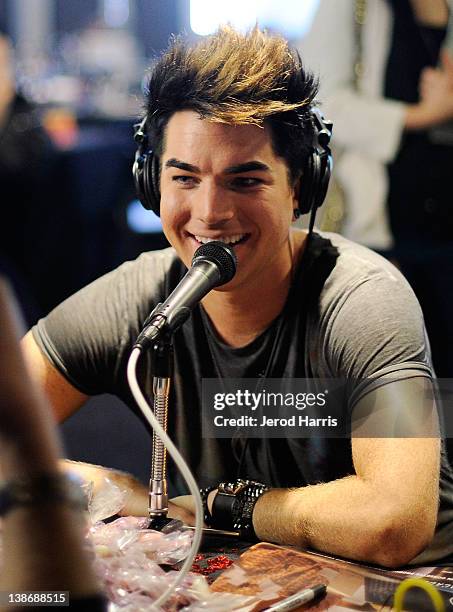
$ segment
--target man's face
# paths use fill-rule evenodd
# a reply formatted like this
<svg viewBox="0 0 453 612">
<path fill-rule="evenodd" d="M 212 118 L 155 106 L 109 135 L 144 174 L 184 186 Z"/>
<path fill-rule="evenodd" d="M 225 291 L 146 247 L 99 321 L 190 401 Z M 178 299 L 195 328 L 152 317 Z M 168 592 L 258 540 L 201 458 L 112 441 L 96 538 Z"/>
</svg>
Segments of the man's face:
<svg viewBox="0 0 453 612">
<path fill-rule="evenodd" d="M 162 157 L 161 188 L 161 218 L 165 234 L 186 266 L 190 267 L 193 254 L 202 243 L 213 239 L 231 243 L 238 258 L 237 276 L 225 287 L 238 286 L 248 278 L 272 280 L 272 272 L 289 272 L 291 264 L 288 245 L 288 236 L 294 208 L 297 204 L 293 188 L 289 184 L 287 166 L 284 160 L 273 153 L 270 129 L 247 125 L 234 125 L 213 123 L 192 111 L 179 111 L 171 117 L 166 127 Z"/>
</svg>

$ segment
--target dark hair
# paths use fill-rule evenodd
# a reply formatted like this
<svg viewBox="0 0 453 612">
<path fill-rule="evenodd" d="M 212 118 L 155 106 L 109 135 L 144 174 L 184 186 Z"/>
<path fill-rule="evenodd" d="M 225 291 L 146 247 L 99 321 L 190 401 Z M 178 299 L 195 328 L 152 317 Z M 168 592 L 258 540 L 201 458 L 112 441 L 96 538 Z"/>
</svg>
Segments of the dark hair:
<svg viewBox="0 0 453 612">
<path fill-rule="evenodd" d="M 233 124 L 254 124 L 260 126 L 266 123 L 271 127 L 274 152 L 287 161 L 291 181 L 295 182 L 299 177 L 312 142 L 314 130 L 311 119 L 310 108 L 317 93 L 318 83 L 312 74 L 304 70 L 299 54 L 289 48 L 287 43 L 282 37 L 265 33 L 256 27 L 246 34 L 240 33 L 228 26 L 224 26 L 211 36 L 205 38 L 193 46 L 188 45 L 181 37 L 175 38 L 169 48 L 152 68 L 146 92 L 147 127 L 151 146 L 159 157 L 162 153 L 164 130 L 167 122 L 174 112 L 191 109 L 210 121 Z"/>
</svg>

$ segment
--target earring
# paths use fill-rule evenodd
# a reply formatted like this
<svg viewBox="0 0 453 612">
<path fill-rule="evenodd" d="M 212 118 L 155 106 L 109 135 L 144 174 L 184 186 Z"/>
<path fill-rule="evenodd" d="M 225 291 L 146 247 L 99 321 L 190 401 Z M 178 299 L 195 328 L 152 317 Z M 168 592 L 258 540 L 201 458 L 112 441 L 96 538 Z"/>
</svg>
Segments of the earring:
<svg viewBox="0 0 453 612">
<path fill-rule="evenodd" d="M 299 208 L 295 208 L 293 211 L 294 219 L 297 220 L 301 215 L 300 209 Z"/>
</svg>

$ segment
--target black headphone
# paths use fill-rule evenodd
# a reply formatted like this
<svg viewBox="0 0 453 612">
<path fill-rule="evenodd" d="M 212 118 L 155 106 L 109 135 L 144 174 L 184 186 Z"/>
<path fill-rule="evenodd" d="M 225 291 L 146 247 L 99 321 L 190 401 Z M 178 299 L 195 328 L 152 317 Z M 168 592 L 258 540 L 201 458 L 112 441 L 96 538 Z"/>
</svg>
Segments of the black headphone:
<svg viewBox="0 0 453 612">
<path fill-rule="evenodd" d="M 332 132 L 332 122 L 325 119 L 318 108 L 312 107 L 310 111 L 311 119 L 314 129 L 313 143 L 302 172 L 302 177 L 298 208 L 294 212 L 296 219 L 302 214 L 311 212 L 313 221 L 315 212 L 325 199 L 332 169 L 332 157 L 329 145 Z M 134 139 L 137 145 L 137 149 L 132 171 L 137 195 L 145 209 L 153 211 L 156 215 L 160 215 L 159 163 L 159 159 L 153 152 L 149 145 L 146 129 L 147 116 L 139 123 L 134 125 Z"/>
</svg>

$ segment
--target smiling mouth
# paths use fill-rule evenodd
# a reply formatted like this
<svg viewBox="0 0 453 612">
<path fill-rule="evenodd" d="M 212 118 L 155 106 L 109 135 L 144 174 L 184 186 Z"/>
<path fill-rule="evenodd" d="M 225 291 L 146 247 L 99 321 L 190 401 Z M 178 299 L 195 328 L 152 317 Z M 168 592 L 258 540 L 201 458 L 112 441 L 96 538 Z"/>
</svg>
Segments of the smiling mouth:
<svg viewBox="0 0 453 612">
<path fill-rule="evenodd" d="M 247 241 L 251 234 L 249 233 L 244 233 L 228 236 L 221 236 L 214 238 L 197 235 L 189 234 L 200 244 L 205 244 L 214 241 L 218 241 L 223 243 L 228 244 L 234 247 Z"/>
</svg>

